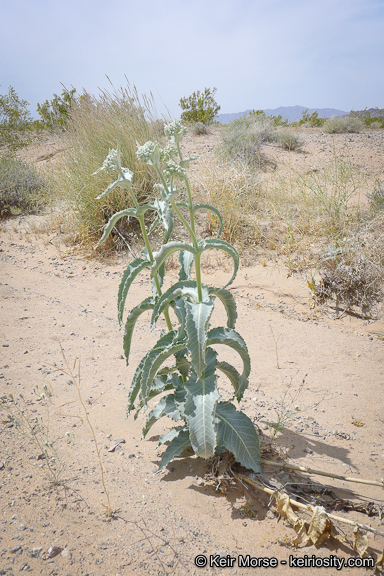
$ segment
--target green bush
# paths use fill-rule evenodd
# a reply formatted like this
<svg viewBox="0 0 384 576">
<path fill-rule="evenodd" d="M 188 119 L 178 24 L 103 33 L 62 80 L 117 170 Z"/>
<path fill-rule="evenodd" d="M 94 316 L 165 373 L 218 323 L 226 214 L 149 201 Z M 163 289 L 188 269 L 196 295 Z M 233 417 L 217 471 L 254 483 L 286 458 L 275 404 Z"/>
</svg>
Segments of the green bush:
<svg viewBox="0 0 384 576">
<path fill-rule="evenodd" d="M 221 108 L 214 99 L 216 88 L 211 89 L 209 88 L 205 88 L 204 92 L 197 91 L 187 98 L 181 98 L 179 105 L 183 111 L 181 115 L 181 121 L 188 123 L 193 123 L 200 122 L 204 124 L 211 124 Z"/>
<path fill-rule="evenodd" d="M 224 156 L 232 160 L 240 161 L 257 167 L 263 160 L 260 151 L 262 144 L 274 139 L 274 133 L 273 122 L 269 119 L 261 115 L 251 115 L 247 117 L 243 116 L 232 121 L 225 129 L 222 134 L 222 148 Z"/>
<path fill-rule="evenodd" d="M 326 120 L 323 126 L 324 132 L 332 134 L 333 133 L 357 133 L 361 131 L 364 127 L 363 121 L 358 118 L 347 116 L 343 117 L 334 117 Z"/>
<path fill-rule="evenodd" d="M 0 158 L 0 218 L 4 218 L 15 215 L 31 213 L 36 211 L 47 203 L 47 186 L 34 167 L 12 156 L 8 155 Z"/>
<path fill-rule="evenodd" d="M 317 111 L 315 111 L 311 114 L 308 113 L 308 109 L 302 112 L 302 117 L 297 124 L 300 126 L 313 127 L 322 127 L 325 123 L 326 122 L 325 118 L 320 118 Z"/>
<path fill-rule="evenodd" d="M 149 98 L 140 98 L 135 88 L 131 89 L 128 85 L 111 94 L 105 91 L 98 98 L 86 93 L 73 105 L 65 139 L 67 143 L 61 170 L 56 168 L 52 175 L 55 195 L 65 200 L 70 209 L 71 221 L 77 236 L 83 241 L 96 241 L 100 238 L 102 228 L 113 214 L 129 205 L 130 197 L 126 190 L 116 189 L 100 202 L 96 200 L 100 189 L 106 186 L 109 176 L 103 172 L 95 176 L 91 175 L 102 162 L 109 150 L 115 147 L 119 141 L 124 164 L 132 167 L 135 174 L 133 185 L 140 201 L 145 201 L 151 196 L 154 172 L 152 166 L 142 166 L 136 157 L 136 142 L 142 143 L 148 140 L 161 140 L 163 133 L 163 123 L 155 119 L 153 101 Z M 132 221 L 123 218 L 114 234 L 113 238 L 117 243 L 121 242 L 121 237 L 132 231 Z"/>
<path fill-rule="evenodd" d="M 38 123 L 40 128 L 53 130 L 57 128 L 64 130 L 67 128 L 70 118 L 71 109 L 75 101 L 75 96 L 76 90 L 74 88 L 70 90 L 64 89 L 59 97 L 56 93 L 51 101 L 46 100 L 43 104 L 37 104 L 37 111 L 40 117 L 40 121 Z"/>
<path fill-rule="evenodd" d="M 366 110 L 360 111 L 351 111 L 349 116 L 352 117 L 359 118 L 364 124 L 368 128 L 373 129 L 377 129 L 384 128 L 384 109 L 375 108 L 375 109 Z"/>
<path fill-rule="evenodd" d="M 15 150 L 25 145 L 29 142 L 29 132 L 33 124 L 33 120 L 28 109 L 29 103 L 25 100 L 21 100 L 13 87 L 9 86 L 8 95 L 0 95 L 0 145 L 7 145 L 11 150 Z"/>
</svg>

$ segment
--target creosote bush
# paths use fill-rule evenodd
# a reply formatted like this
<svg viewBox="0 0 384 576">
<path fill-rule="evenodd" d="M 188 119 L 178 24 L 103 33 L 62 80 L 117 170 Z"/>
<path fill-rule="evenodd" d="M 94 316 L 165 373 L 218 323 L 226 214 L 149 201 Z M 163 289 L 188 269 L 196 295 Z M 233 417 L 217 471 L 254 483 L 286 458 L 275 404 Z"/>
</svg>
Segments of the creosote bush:
<svg viewBox="0 0 384 576">
<path fill-rule="evenodd" d="M 131 198 L 125 189 L 117 189 L 100 202 L 95 200 L 100 188 L 107 185 L 109 177 L 105 172 L 99 173 L 97 177 L 92 177 L 91 173 L 102 163 L 105 156 L 105 150 L 114 149 L 119 141 L 121 154 L 125 162 L 130 165 L 135 172 L 134 189 L 140 201 L 150 198 L 153 194 L 152 190 L 155 172 L 152 166 L 140 164 L 136 156 L 136 141 L 142 142 L 150 139 L 159 140 L 164 132 L 162 122 L 156 119 L 152 97 L 140 97 L 135 88 L 128 87 L 119 89 L 112 94 L 105 91 L 98 97 L 84 93 L 81 98 L 72 104 L 71 113 L 65 137 L 66 148 L 61 168 L 55 168 L 51 175 L 55 196 L 64 201 L 71 216 L 71 220 L 75 235 L 84 242 L 93 242 L 99 240 L 104 226 L 111 216 L 131 203 Z M 132 223 L 126 218 L 121 220 L 111 238 L 115 244 L 121 243 L 121 238 L 132 232 Z"/>
<path fill-rule="evenodd" d="M 223 450 L 229 450 L 241 464 L 257 473 L 261 472 L 258 436 L 251 420 L 232 403 L 235 398 L 239 403 L 249 383 L 250 359 L 245 342 L 235 328 L 237 316 L 235 299 L 227 287 L 236 278 L 240 258 L 234 247 L 220 238 L 222 223 L 220 212 L 212 205 L 194 203 L 187 172 L 189 165 L 196 158 L 183 158 L 180 143 L 187 130 L 179 121 L 165 125 L 165 132 L 171 144 L 163 148 L 158 142 L 149 141 L 138 147 L 136 155 L 139 161 L 154 168 L 158 179 L 155 199 L 140 205 L 132 187 L 133 174 L 130 169 L 122 167 L 120 149 L 111 150 L 98 173 L 115 174 L 117 179 L 99 196 L 100 200 L 117 188 L 124 188 L 130 196 L 133 206 L 122 210 L 112 217 L 106 227 L 100 243 L 104 242 L 119 220 L 127 216 L 138 220 L 145 246 L 141 256 L 130 263 L 123 274 L 118 293 L 118 320 L 123 324 L 124 310 L 131 284 L 143 270 L 150 270 L 150 295 L 128 313 L 125 323 L 123 347 L 128 363 L 135 324 L 144 312 L 151 312 L 151 330 L 155 329 L 160 317 L 164 317 L 166 328 L 152 349 L 147 352 L 138 365 L 130 388 L 127 414 L 136 409 L 136 416 L 153 399 L 161 395 L 160 399 L 150 412 L 143 430 L 143 437 L 161 417 L 167 416 L 178 424 L 160 437 L 159 445 L 168 444 L 160 463 L 161 469 L 191 445 L 196 455 L 206 459 Z M 231 256 L 234 268 L 232 276 L 224 287 L 209 286 L 202 281 L 201 256 L 208 250 L 217 250 Z M 212 212 L 219 222 L 217 238 L 199 239 L 196 234 L 195 215 L 200 210 Z M 177 253 L 179 257 L 180 269 L 178 281 L 163 291 L 166 259 Z M 217 345 L 228 347 L 237 353 L 242 367 L 240 373 L 237 367 L 218 357 Z M 224 306 L 227 317 L 226 326 L 211 327 L 211 318 L 217 301 Z M 171 239 L 175 217 L 179 220 L 189 235 L 189 242 Z M 162 246 L 154 252 L 149 235 L 155 226 L 162 227 L 164 236 Z M 223 396 L 218 373 L 225 377 L 231 385 L 229 399 Z M 153 213 L 154 222 L 148 232 L 144 218 L 147 212 Z M 178 186 L 180 182 L 186 191 L 186 199 L 182 200 Z"/>
<path fill-rule="evenodd" d="M 0 219 L 16 215 L 32 213 L 37 211 L 48 202 L 48 187 L 46 183 L 33 166 L 11 155 L 7 155 L 0 158 Z"/>
<path fill-rule="evenodd" d="M 179 104 L 182 110 L 181 120 L 186 123 L 196 123 L 211 124 L 218 113 L 220 109 L 220 107 L 215 100 L 214 96 L 217 90 L 216 88 L 205 88 L 204 92 L 196 91 L 190 96 L 181 98 Z"/>
</svg>

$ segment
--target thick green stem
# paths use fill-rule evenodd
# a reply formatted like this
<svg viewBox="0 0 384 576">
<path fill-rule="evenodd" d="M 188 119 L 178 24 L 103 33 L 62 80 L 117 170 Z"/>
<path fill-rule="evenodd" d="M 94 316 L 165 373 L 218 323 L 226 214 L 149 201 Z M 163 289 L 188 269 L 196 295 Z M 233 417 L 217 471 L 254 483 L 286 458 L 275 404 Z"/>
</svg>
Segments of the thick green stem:
<svg viewBox="0 0 384 576">
<path fill-rule="evenodd" d="M 194 235 L 195 233 L 195 228 L 194 215 L 193 206 L 192 195 L 189 183 L 188 177 L 187 176 L 185 181 L 188 197 L 189 208 L 191 224 L 191 230 L 192 228 Z M 181 161 L 183 161 L 183 158 L 179 142 L 177 142 L 177 148 L 180 160 Z"/>
<path fill-rule="evenodd" d="M 145 226 L 144 215 L 140 215 L 138 218 L 140 223 L 141 230 L 145 245 L 148 252 L 149 259 L 152 264 L 154 260 L 153 253 L 150 244 L 147 232 Z M 130 191 L 131 198 L 137 210 L 140 206 L 132 189 L 128 181 L 125 181 L 126 188 Z M 173 329 L 168 310 L 167 308 L 164 312 L 164 316 L 166 321 L 167 327 L 169 331 L 172 331 Z M 157 292 L 160 297 L 162 292 L 159 280 L 157 274 L 154 279 Z M 123 175 L 122 171 L 120 175 Z"/>
<path fill-rule="evenodd" d="M 139 219 L 140 225 L 143 237 L 150 261 L 152 263 L 154 262 L 153 253 L 150 244 L 147 232 L 145 227 L 144 216 L 140 214 Z M 169 314 L 168 309 L 164 310 L 164 315 L 167 325 L 168 330 L 171 331 L 173 329 Z M 159 280 L 157 273 L 154 278 L 156 289 L 159 296 L 161 296 L 162 292 Z"/>
</svg>

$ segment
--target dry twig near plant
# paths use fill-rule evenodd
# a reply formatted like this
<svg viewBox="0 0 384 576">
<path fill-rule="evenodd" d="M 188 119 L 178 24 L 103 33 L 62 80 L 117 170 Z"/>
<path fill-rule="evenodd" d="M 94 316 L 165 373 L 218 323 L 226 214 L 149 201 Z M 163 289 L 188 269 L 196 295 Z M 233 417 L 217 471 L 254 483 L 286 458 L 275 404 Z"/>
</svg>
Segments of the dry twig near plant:
<svg viewBox="0 0 384 576">
<path fill-rule="evenodd" d="M 368 539 L 365 532 L 369 532 L 384 537 L 384 532 L 367 525 L 338 516 L 326 512 L 324 508 L 320 506 L 313 506 L 309 504 L 305 504 L 292 499 L 286 492 L 274 490 L 263 485 L 257 480 L 244 475 L 233 472 L 234 477 L 238 479 L 242 484 L 245 483 L 269 495 L 275 499 L 278 514 L 286 519 L 294 528 L 297 533 L 297 537 L 293 540 L 292 545 L 301 547 L 306 546 L 311 544 L 320 545 L 330 538 L 334 537 L 339 540 L 344 541 L 344 537 L 337 534 L 334 530 L 333 522 L 336 522 L 349 525 L 354 527 L 353 536 L 354 549 L 362 559 L 365 555 L 368 547 Z M 295 514 L 292 507 L 295 507 L 310 513 L 312 517 L 308 528 L 306 528 L 306 523 Z M 383 566 L 384 556 L 384 547 L 383 552 L 375 564 L 366 567 L 378 567 Z"/>
</svg>

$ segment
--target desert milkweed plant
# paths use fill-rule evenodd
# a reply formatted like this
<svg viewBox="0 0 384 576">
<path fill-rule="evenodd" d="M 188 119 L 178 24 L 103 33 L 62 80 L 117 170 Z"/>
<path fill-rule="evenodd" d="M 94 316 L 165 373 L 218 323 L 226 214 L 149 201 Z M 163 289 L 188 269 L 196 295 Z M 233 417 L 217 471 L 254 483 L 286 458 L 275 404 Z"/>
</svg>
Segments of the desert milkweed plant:
<svg viewBox="0 0 384 576">
<path fill-rule="evenodd" d="M 135 418 L 141 410 L 147 408 L 150 400 L 160 395 L 160 400 L 149 412 L 143 431 L 143 438 L 158 419 L 166 415 L 178 424 L 160 438 L 159 445 L 168 444 L 160 462 L 160 470 L 191 445 L 197 456 L 207 459 L 224 449 L 232 452 L 238 462 L 257 473 L 261 472 L 258 434 L 251 420 L 234 405 L 233 400 L 240 401 L 249 383 L 250 359 L 245 341 L 235 329 L 237 316 L 236 303 L 228 287 L 235 279 L 239 265 L 239 255 L 232 245 L 220 239 L 222 220 L 218 210 L 209 204 L 194 204 L 187 174 L 188 165 L 196 158 L 183 159 L 180 143 L 187 130 L 178 120 L 165 125 L 165 133 L 170 143 L 163 148 L 159 143 L 149 141 L 137 148 L 138 160 L 155 167 L 159 182 L 156 186 L 159 198 L 140 206 L 136 198 L 132 185 L 133 172 L 122 166 L 120 148 L 110 151 L 100 170 L 116 174 L 117 178 L 98 198 L 110 193 L 117 187 L 125 188 L 129 193 L 133 206 L 117 213 L 108 221 L 99 244 L 104 242 L 119 219 L 127 216 L 138 219 L 145 247 L 140 257 L 130 262 L 123 274 L 118 293 L 118 320 L 123 325 L 125 306 L 131 285 L 142 271 L 149 268 L 153 294 L 131 310 L 125 320 L 123 347 L 128 365 L 133 332 L 137 321 L 143 312 L 151 311 L 150 328 L 154 329 L 160 316 L 164 315 L 167 329 L 141 360 L 135 372 L 129 393 L 127 415 L 136 410 Z M 234 268 L 232 276 L 225 287 L 211 287 L 202 282 L 200 257 L 206 250 L 222 250 L 232 258 Z M 199 239 L 196 234 L 195 215 L 198 210 L 211 211 L 219 219 L 218 238 Z M 180 269 L 178 281 L 163 292 L 166 260 L 177 252 L 179 256 Z M 227 362 L 219 360 L 215 345 L 225 345 L 238 353 L 242 363 L 242 372 Z M 226 326 L 212 328 L 210 322 L 215 305 L 218 299 L 225 307 L 227 319 Z M 177 216 L 189 234 L 190 242 L 171 240 L 174 220 Z M 219 373 L 228 378 L 233 389 L 231 401 L 223 400 L 219 390 Z M 150 235 L 158 225 L 164 230 L 162 245 L 156 252 L 151 248 Z M 153 223 L 147 231 L 145 214 L 152 211 Z M 186 193 L 186 202 L 180 199 L 181 192 L 178 187 L 181 182 Z"/>
</svg>

